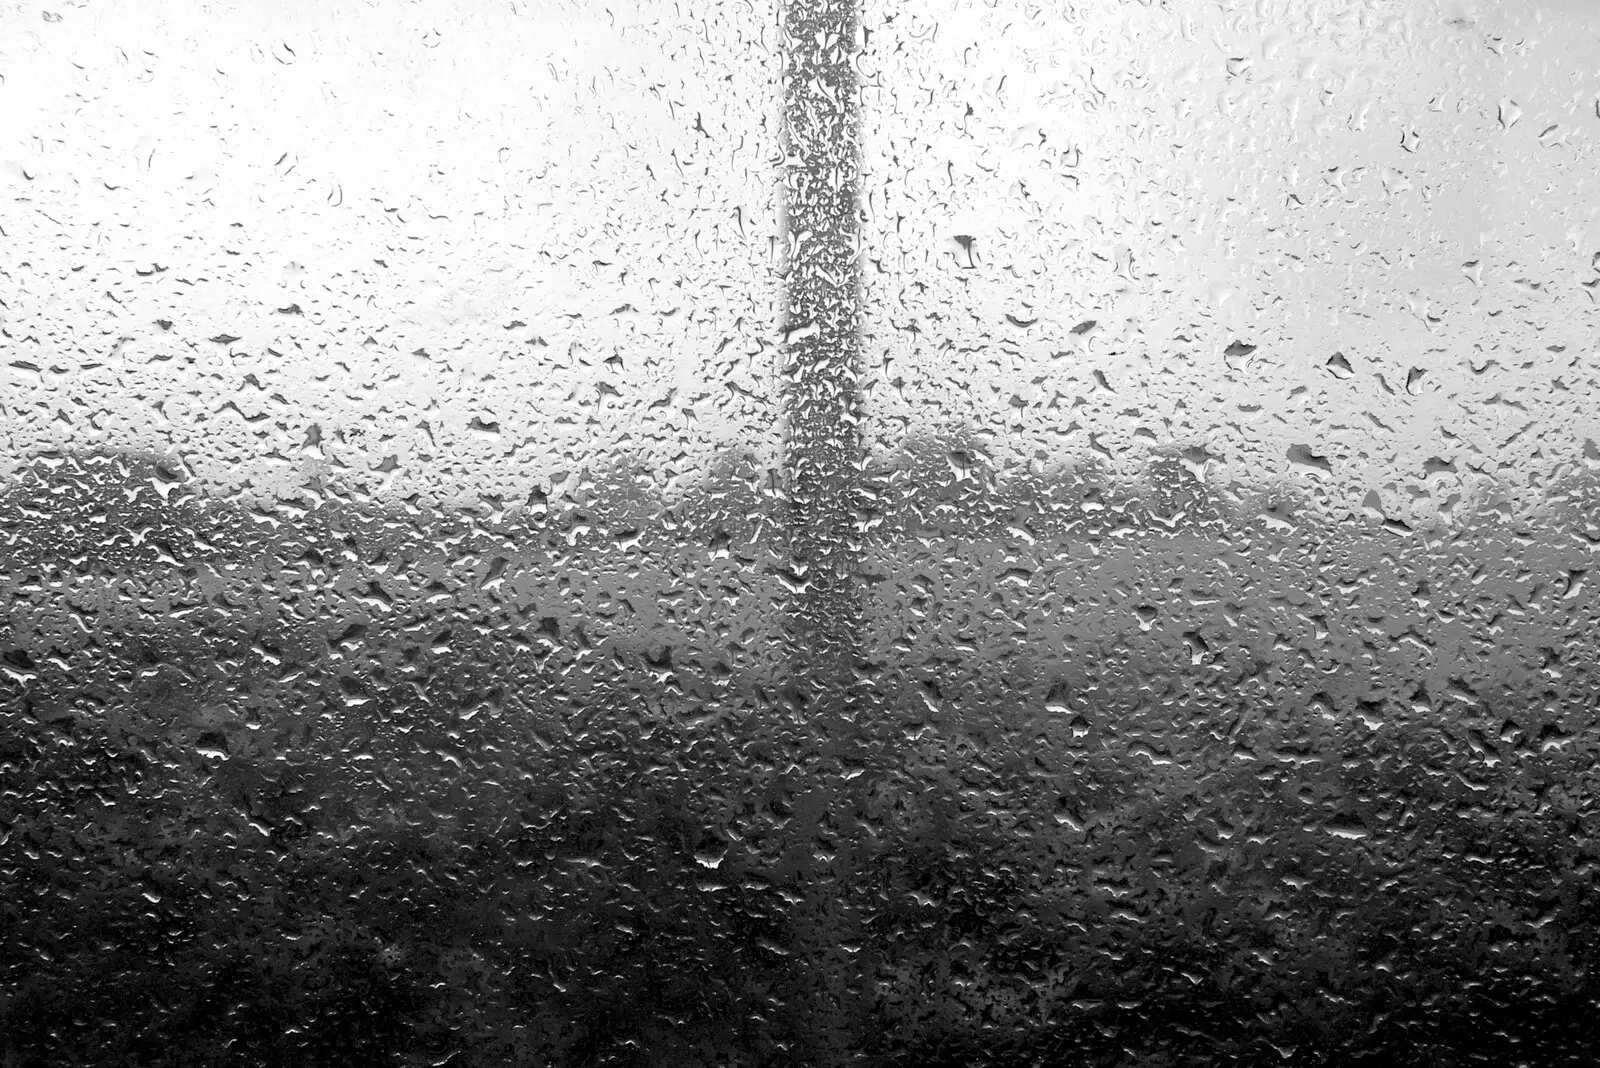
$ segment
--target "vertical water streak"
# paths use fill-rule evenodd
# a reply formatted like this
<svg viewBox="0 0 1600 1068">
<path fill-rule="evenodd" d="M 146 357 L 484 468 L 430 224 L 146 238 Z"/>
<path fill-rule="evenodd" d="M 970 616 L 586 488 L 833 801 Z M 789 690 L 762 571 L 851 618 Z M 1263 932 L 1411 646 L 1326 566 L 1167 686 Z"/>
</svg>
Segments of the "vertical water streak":
<svg viewBox="0 0 1600 1068">
<path fill-rule="evenodd" d="M 857 517 L 862 452 L 860 379 L 859 166 L 855 0 L 788 0 L 783 9 L 784 230 L 786 245 L 782 370 L 787 433 L 785 455 L 792 599 L 789 616 L 790 696 L 814 751 L 800 758 L 822 803 L 790 827 L 796 842 L 838 842 L 837 831 L 852 820 L 852 785 L 842 777 L 860 732 L 861 554 Z M 849 851 L 831 847 L 800 851 L 799 885 L 808 887 L 807 900 L 790 915 L 791 929 L 810 949 L 814 1049 L 818 1063 L 844 1065 L 859 1056 L 866 1000 L 861 960 L 845 947 L 862 944 L 861 918 L 851 904 Z"/>
<path fill-rule="evenodd" d="M 786 152 L 783 176 L 787 254 L 782 360 L 788 433 L 785 460 L 791 509 L 790 545 L 796 589 L 792 620 L 794 686 L 819 723 L 846 713 L 861 633 L 860 547 L 856 529 L 862 438 L 860 429 L 859 160 L 855 57 L 857 20 L 854 0 L 795 0 L 784 6 L 783 128 Z"/>
</svg>

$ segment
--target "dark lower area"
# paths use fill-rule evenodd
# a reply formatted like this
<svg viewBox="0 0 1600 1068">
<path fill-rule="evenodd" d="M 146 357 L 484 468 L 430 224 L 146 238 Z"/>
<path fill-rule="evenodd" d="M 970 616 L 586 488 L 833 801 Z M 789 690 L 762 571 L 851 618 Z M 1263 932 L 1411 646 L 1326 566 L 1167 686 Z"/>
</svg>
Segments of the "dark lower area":
<svg viewBox="0 0 1600 1068">
<path fill-rule="evenodd" d="M 791 672 L 797 657 L 765 611 L 756 534 L 727 535 L 722 495 L 668 515 L 642 550 L 630 514 L 594 526 L 615 548 L 573 548 L 578 527 L 397 526 L 391 513 L 315 515 L 249 543 L 250 515 L 236 509 L 123 515 L 135 481 L 79 489 L 64 477 L 29 489 L 9 513 L 0 628 L 0 1065 L 816 1065 L 821 1066 L 1592 1065 L 1599 1035 L 1600 870 L 1593 600 L 1563 530 L 1427 545 L 1383 529 L 1272 536 L 1273 527 L 1177 534 L 1112 500 L 1153 534 L 1074 526 L 1089 491 L 1028 496 L 1036 512 L 1062 497 L 1066 524 L 1037 555 L 1053 566 L 1103 548 L 1105 562 L 1054 584 L 1022 575 L 983 529 L 876 547 L 870 612 L 879 659 L 829 693 L 826 672 Z M 1210 616 L 1207 562 L 1230 551 L 1242 578 L 1237 621 Z M 949 506 L 964 521 L 1012 522 L 998 495 Z M 1083 621 L 1095 600 L 1125 598 L 1120 632 Z M 629 630 L 620 624 L 654 603 L 661 619 Z M 85 485 L 102 468 L 61 466 Z"/>
<path fill-rule="evenodd" d="M 170 718 L 165 736 L 51 718 L 37 702 L 11 708 L 1 750 L 7 827 L 0 853 L 0 1064 L 148 1065 L 768 1065 L 1593 1064 L 1600 924 L 1591 808 L 1572 801 L 1533 752 L 1488 780 L 1424 742 L 1426 724 L 1366 752 L 1348 745 L 1287 764 L 1192 746 L 1182 776 L 1114 737 L 1137 730 L 1132 710 L 1103 709 L 1120 731 L 1038 733 L 1030 694 L 976 691 L 910 732 L 890 693 L 871 724 L 811 729 L 805 695 L 759 692 L 720 725 L 689 724 L 618 676 L 585 697 L 566 732 L 532 730 L 536 715 L 459 717 L 475 680 L 463 672 L 435 682 L 431 712 L 386 744 L 356 725 L 402 718 L 382 697 L 355 718 L 333 713 L 349 689 L 308 682 L 276 748 L 179 725 L 198 714 L 181 689 L 136 691 L 139 715 Z"/>
</svg>

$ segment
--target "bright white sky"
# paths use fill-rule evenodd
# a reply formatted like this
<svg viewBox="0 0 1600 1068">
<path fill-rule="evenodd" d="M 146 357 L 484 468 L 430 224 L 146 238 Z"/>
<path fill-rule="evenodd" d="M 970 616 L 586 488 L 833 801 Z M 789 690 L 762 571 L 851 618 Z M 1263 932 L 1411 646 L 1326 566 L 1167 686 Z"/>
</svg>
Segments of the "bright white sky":
<svg viewBox="0 0 1600 1068">
<path fill-rule="evenodd" d="M 777 414 L 761 355 L 775 323 L 775 14 L 767 5 L 712 5 L 704 16 L 659 3 L 290 0 L 214 3 L 175 0 L 157 5 L 17 5 L 0 14 L 0 225 L 0 312 L 8 337 L 1 386 L 6 463 L 45 448 L 107 444 L 175 451 L 217 488 L 289 489 L 333 461 L 389 492 L 518 492 L 551 474 L 626 453 L 666 474 L 699 472 L 707 455 L 738 442 L 771 452 Z M 302 449 L 313 423 L 322 449 Z"/>
<path fill-rule="evenodd" d="M 173 1 L 157 5 L 16 4 L 0 13 L 0 345 L 0 466 L 47 448 L 105 445 L 175 451 L 217 489 L 286 490 L 328 466 L 386 492 L 520 492 L 555 473 L 626 454 L 668 476 L 693 477 L 711 454 L 737 444 L 774 456 L 781 414 L 772 375 L 777 319 L 778 14 L 772 3 L 519 2 Z M 1531 492 L 1600 439 L 1595 311 L 1600 117 L 1600 23 L 1583 0 L 1510 4 L 1423 0 L 1091 4 L 866 0 L 864 121 L 869 438 L 880 451 L 930 430 L 981 427 L 1001 460 L 1049 465 L 1093 455 L 1134 476 L 1154 450 L 1205 448 L 1208 477 L 1242 483 L 1289 479 L 1350 510 L 1376 490 L 1390 513 L 1426 519 L 1488 485 Z M 1286 459 L 1298 445 L 1328 458 L 1331 475 Z M 957 233 L 974 237 L 977 260 L 966 263 Z"/>
<path fill-rule="evenodd" d="M 1261 0 L 1249 3 L 867 3 L 872 87 L 867 92 L 867 165 L 875 174 L 866 303 L 878 376 L 872 424 L 885 441 L 928 424 L 986 427 L 995 453 L 1014 463 L 1090 455 L 1134 476 L 1154 450 L 1202 447 L 1213 457 L 1207 477 L 1246 486 L 1287 479 L 1346 513 L 1376 492 L 1387 513 L 1426 523 L 1489 488 L 1527 500 L 1551 476 L 1584 463 L 1585 439 L 1600 439 L 1600 346 L 1593 281 L 1600 277 L 1600 19 L 1586 2 L 1478 3 L 1425 0 Z M 1331 473 L 1288 460 L 1295 445 L 1327 458 Z M 975 236 L 976 264 L 969 262 L 955 234 Z M 1455 463 L 1456 472 L 1426 470 L 1433 458 Z"/>
</svg>

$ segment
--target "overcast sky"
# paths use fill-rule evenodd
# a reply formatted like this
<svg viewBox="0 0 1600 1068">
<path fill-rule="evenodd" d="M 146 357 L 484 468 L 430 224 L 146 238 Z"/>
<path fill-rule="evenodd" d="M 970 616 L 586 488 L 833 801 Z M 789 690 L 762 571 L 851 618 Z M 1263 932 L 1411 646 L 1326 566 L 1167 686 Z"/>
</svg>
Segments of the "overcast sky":
<svg viewBox="0 0 1600 1068">
<path fill-rule="evenodd" d="M 217 489 L 285 490 L 324 467 L 385 492 L 523 492 L 553 474 L 626 454 L 670 477 L 693 478 L 711 453 L 738 444 L 775 457 L 782 414 L 773 373 L 778 321 L 778 15 L 771 3 L 172 2 L 156 6 L 13 5 L 0 14 L 0 345 L 0 465 L 48 448 L 106 446 L 174 450 Z M 867 0 L 863 15 L 864 282 L 870 443 L 882 452 L 919 433 L 979 427 L 1000 463 L 1053 465 L 1095 455 L 1132 476 L 1156 450 L 1203 448 L 1206 477 L 1249 485 L 1287 479 L 1347 511 L 1377 492 L 1387 510 L 1414 518 L 1445 513 L 1488 483 L 1532 494 L 1597 441 L 1595 280 L 1600 23 L 1587 3 L 1342 2 L 1095 4 Z"/>
<path fill-rule="evenodd" d="M 1091 452 L 1133 474 L 1153 449 L 1201 446 L 1215 458 L 1209 476 L 1248 484 L 1288 478 L 1346 511 L 1376 491 L 1389 511 L 1421 518 L 1489 481 L 1515 493 L 1583 461 L 1586 440 L 1597 434 L 1595 279 L 1599 278 L 1600 17 L 1583 3 L 1312 2 L 1117 4 L 868 3 L 872 84 L 866 94 L 868 168 L 876 175 L 868 284 L 872 363 L 882 367 L 872 424 L 885 438 L 931 422 L 985 426 L 1011 462 Z M 1328 462 L 1294 464 L 1287 455 L 1296 445 Z M 973 236 L 976 260 L 953 238 Z"/>
<path fill-rule="evenodd" d="M 718 3 L 691 17 L 672 4 L 380 2 L 177 3 L 59 10 L 59 22 L 26 4 L 0 15 L 2 225 L 0 280 L 8 362 L 25 361 L 4 386 L 7 462 L 43 448 L 103 443 L 178 450 L 206 480 L 288 489 L 323 460 L 301 449 L 315 423 L 327 458 L 373 472 L 388 491 L 508 488 L 625 452 L 670 473 L 698 471 L 706 454 L 738 440 L 772 452 L 776 414 L 762 352 L 775 333 L 776 16 L 768 7 Z"/>
</svg>

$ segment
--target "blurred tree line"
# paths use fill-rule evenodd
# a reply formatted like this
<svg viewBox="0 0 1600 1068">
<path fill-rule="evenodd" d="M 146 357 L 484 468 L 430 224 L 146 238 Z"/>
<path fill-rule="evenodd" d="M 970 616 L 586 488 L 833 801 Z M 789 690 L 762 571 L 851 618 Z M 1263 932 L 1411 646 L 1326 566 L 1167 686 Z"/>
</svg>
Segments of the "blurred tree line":
<svg viewBox="0 0 1600 1068">
<path fill-rule="evenodd" d="M 568 494 L 468 509 L 345 501 L 325 486 L 281 507 L 203 499 L 169 463 L 124 455 L 46 457 L 0 500 L 0 1064 L 787 1065 L 1590 1064 L 1595 1046 L 1597 939 L 1593 610 L 1576 544 L 1596 488 L 1575 480 L 1537 529 L 1510 529 L 1492 509 L 1445 540 L 1224 506 L 1176 462 L 1129 489 L 1070 471 L 1002 485 L 965 446 L 944 444 L 869 475 L 868 609 L 856 706 L 823 730 L 785 674 L 783 553 L 772 544 L 774 498 L 751 462 L 734 456 L 672 504 L 651 496 L 649 472 L 608 472 Z M 1172 585 L 1230 555 L 1248 605 Z"/>
</svg>

